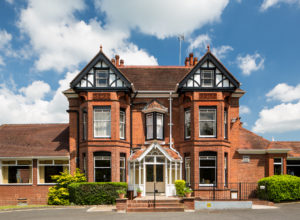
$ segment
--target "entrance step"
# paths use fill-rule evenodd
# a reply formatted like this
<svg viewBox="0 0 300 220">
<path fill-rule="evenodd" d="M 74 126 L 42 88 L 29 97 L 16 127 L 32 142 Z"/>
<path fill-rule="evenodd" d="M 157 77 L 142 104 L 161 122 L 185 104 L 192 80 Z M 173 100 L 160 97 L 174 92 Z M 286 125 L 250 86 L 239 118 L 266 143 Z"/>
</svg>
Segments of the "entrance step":
<svg viewBox="0 0 300 220">
<path fill-rule="evenodd" d="M 156 200 L 154 209 L 154 201 L 152 200 L 148 200 L 141 199 L 137 200 L 132 200 L 128 201 L 127 206 L 127 212 L 183 212 L 184 210 L 184 206 L 182 202 L 178 199 L 172 199 Z"/>
</svg>

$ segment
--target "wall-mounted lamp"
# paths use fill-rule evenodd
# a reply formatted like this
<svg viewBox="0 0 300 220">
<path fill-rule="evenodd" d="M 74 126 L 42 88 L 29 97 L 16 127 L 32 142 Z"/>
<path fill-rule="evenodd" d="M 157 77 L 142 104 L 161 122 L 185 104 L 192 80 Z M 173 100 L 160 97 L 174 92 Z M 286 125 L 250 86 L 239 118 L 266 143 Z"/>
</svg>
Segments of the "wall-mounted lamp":
<svg viewBox="0 0 300 220">
<path fill-rule="evenodd" d="M 237 118 L 232 118 L 231 121 L 231 123 L 235 123 L 237 120 Z"/>
</svg>

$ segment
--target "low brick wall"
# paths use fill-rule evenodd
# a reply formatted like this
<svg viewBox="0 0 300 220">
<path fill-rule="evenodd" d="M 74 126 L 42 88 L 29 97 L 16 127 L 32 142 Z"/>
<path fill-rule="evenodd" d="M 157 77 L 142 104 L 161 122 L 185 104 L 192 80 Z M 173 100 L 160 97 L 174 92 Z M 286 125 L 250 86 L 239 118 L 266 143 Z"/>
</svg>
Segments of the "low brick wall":
<svg viewBox="0 0 300 220">
<path fill-rule="evenodd" d="M 26 200 L 28 205 L 37 204 L 47 204 L 48 191 L 49 187 L 52 187 L 49 185 L 0 185 L 0 204 L 1 206 L 6 205 L 17 205 L 20 201 L 26 202 Z"/>
<path fill-rule="evenodd" d="M 195 209 L 195 198 L 193 197 L 188 198 L 184 197 L 182 200 L 184 204 L 184 210 L 187 211 L 194 211 Z"/>
</svg>

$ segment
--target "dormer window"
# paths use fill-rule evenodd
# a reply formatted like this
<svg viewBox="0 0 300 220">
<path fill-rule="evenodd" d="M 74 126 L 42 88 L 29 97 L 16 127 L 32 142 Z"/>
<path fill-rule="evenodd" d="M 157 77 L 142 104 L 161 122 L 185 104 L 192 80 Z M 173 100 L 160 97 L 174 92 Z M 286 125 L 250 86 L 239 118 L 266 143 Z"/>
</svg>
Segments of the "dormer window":
<svg viewBox="0 0 300 220">
<path fill-rule="evenodd" d="M 96 85 L 98 87 L 106 87 L 108 84 L 108 70 L 104 69 L 95 69 Z"/>
<path fill-rule="evenodd" d="M 149 140 L 155 139 L 160 140 L 162 140 L 164 135 L 163 132 L 164 125 L 163 114 L 161 113 L 155 112 L 150 113 L 146 114 L 146 139 Z"/>
<path fill-rule="evenodd" d="M 214 80 L 214 74 L 213 70 L 202 70 L 201 75 L 201 83 L 202 87 L 213 87 L 214 83 L 213 84 Z"/>
</svg>

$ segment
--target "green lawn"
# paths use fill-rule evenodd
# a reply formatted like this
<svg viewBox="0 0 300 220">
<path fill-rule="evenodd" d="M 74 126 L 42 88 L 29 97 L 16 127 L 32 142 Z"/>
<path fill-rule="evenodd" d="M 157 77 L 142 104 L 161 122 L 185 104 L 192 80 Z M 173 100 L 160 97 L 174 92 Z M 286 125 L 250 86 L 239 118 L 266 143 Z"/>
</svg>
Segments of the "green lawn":
<svg viewBox="0 0 300 220">
<path fill-rule="evenodd" d="M 45 207 L 51 207 L 53 206 L 43 205 L 25 205 L 21 206 L 15 205 L 11 205 L 9 206 L 0 206 L 0 210 L 15 209 L 30 208 L 37 208 L 42 207 L 40 208 Z"/>
</svg>

